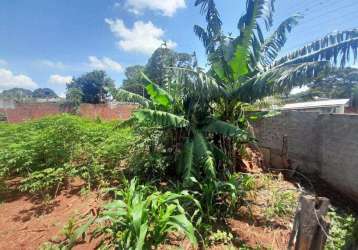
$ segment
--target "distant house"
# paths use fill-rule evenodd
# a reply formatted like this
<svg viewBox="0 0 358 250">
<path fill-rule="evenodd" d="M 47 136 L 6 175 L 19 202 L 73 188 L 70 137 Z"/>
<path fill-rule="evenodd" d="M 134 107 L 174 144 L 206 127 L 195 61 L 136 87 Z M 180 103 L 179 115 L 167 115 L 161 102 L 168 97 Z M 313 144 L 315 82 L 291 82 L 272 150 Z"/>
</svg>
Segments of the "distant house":
<svg viewBox="0 0 358 250">
<path fill-rule="evenodd" d="M 293 111 L 315 112 L 325 113 L 329 113 L 344 114 L 347 107 L 349 107 L 350 101 L 350 99 L 329 99 L 327 100 L 323 100 L 306 102 L 294 103 L 287 104 L 283 106 L 278 108 L 279 110 L 286 111 L 292 110 Z"/>
</svg>

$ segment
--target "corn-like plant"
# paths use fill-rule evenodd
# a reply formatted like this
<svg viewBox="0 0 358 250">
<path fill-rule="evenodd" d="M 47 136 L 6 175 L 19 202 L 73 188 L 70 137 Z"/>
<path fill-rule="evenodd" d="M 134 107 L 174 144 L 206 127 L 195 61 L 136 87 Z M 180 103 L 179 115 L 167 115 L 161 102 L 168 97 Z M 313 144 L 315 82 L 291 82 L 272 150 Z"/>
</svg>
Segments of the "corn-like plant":
<svg viewBox="0 0 358 250">
<path fill-rule="evenodd" d="M 96 222 L 101 224 L 95 232 L 96 237 L 104 234 L 111 237 L 107 245 L 119 249 L 151 249 L 151 247 L 156 246 L 164 242 L 168 234 L 174 232 L 183 232 L 193 245 L 197 245 L 194 226 L 187 217 L 185 209 L 182 207 L 181 202 L 193 201 L 193 198 L 185 192 L 177 193 L 168 192 L 162 193 L 145 186 L 138 185 L 136 179 L 132 179 L 128 186 L 121 190 L 115 192 L 115 199 L 104 207 L 104 211 Z"/>
</svg>

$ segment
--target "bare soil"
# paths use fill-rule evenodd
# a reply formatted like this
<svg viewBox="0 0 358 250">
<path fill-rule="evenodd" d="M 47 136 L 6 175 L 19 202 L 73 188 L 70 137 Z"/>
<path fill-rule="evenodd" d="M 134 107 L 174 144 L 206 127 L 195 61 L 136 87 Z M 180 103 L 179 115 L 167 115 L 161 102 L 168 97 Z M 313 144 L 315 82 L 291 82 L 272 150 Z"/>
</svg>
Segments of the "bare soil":
<svg viewBox="0 0 358 250">
<path fill-rule="evenodd" d="M 47 203 L 45 203 L 38 198 L 30 195 L 21 193 L 11 190 L 5 193 L 0 194 L 2 202 L 0 205 L 0 250 L 27 250 L 38 249 L 42 243 L 60 238 L 62 229 L 71 217 L 77 217 L 86 213 L 92 208 L 100 205 L 101 201 L 97 198 L 97 194 L 93 192 L 89 193 L 84 196 L 79 195 L 80 191 L 83 186 L 81 183 L 77 182 L 71 184 L 69 189 L 63 191 L 54 199 Z M 84 245 L 82 249 L 91 249 Z M 14 181 L 13 185 L 16 185 L 16 181 Z"/>
</svg>

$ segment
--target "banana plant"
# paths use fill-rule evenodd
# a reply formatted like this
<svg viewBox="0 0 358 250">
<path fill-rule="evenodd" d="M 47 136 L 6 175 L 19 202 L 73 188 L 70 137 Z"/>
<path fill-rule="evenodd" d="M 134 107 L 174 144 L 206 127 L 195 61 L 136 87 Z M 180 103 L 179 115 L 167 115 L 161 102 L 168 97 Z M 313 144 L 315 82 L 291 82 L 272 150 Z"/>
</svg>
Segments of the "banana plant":
<svg viewBox="0 0 358 250">
<path fill-rule="evenodd" d="M 147 105 L 136 111 L 133 116 L 137 124 L 154 127 L 156 126 L 167 131 L 173 138 L 171 144 L 174 149 L 177 161 L 177 171 L 185 182 L 190 182 L 192 176 L 199 180 L 217 178 L 218 163 L 227 160 L 224 141 L 217 139 L 223 137 L 231 139 L 241 143 L 247 142 L 250 138 L 246 131 L 236 126 L 221 120 L 213 115 L 212 111 L 215 105 L 215 101 L 222 97 L 223 92 L 222 87 L 217 84 L 215 80 L 200 69 L 178 69 L 176 74 L 175 81 L 171 82 L 166 89 L 160 87 L 145 76 L 148 82 L 146 89 L 151 100 L 146 100 Z"/>
<path fill-rule="evenodd" d="M 210 66 L 209 72 L 224 89 L 225 95 L 218 103 L 217 109 L 221 114 L 222 120 L 234 122 L 238 121 L 239 116 L 237 111 L 242 103 L 252 103 L 267 96 L 276 94 L 289 93 L 293 87 L 301 86 L 310 82 L 319 74 L 326 74 L 335 66 L 344 67 L 351 59 L 356 60 L 358 49 L 358 29 L 355 29 L 332 33 L 282 57 L 278 58 L 279 53 L 286 43 L 288 35 L 304 16 L 298 14 L 288 17 L 274 31 L 270 33 L 272 27 L 275 8 L 275 0 L 246 0 L 246 12 L 239 19 L 237 26 L 239 33 L 237 37 L 226 36 L 222 30 L 222 22 L 214 0 L 196 0 L 195 5 L 201 7 L 201 13 L 206 15 L 207 27 L 194 26 L 194 32 L 203 43 L 207 53 Z M 266 38 L 262 28 L 263 23 L 266 30 Z"/>
</svg>

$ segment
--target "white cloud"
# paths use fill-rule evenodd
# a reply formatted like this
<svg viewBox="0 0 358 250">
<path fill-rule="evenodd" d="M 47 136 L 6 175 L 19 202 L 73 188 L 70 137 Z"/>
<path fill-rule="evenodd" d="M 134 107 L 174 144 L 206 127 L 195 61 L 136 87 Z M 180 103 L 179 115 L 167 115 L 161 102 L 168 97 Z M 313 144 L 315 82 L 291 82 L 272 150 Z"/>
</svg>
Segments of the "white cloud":
<svg viewBox="0 0 358 250">
<path fill-rule="evenodd" d="M 0 90 L 3 90 L 17 87 L 19 88 L 34 89 L 38 87 L 36 83 L 29 77 L 23 74 L 21 74 L 15 75 L 12 71 L 2 68 L 0 68 Z"/>
<path fill-rule="evenodd" d="M 146 23 L 139 21 L 135 22 L 132 29 L 127 28 L 124 23 L 123 20 L 119 19 L 111 20 L 113 19 L 105 19 L 106 23 L 108 23 L 112 32 L 119 39 L 118 43 L 118 47 L 128 52 L 137 52 L 146 54 L 150 54 L 163 43 L 164 31 L 154 25 L 150 21 Z M 172 48 L 176 47 L 176 43 L 170 40 L 166 41 L 168 48 Z"/>
<path fill-rule="evenodd" d="M 66 65 L 63 63 L 59 61 L 46 60 L 45 58 L 45 60 L 41 60 L 40 59 L 39 64 L 50 68 L 58 69 L 62 69 L 66 68 Z"/>
<path fill-rule="evenodd" d="M 8 63 L 6 60 L 0 59 L 0 66 L 6 66 Z"/>
<path fill-rule="evenodd" d="M 90 56 L 88 59 L 89 59 L 89 65 L 91 68 L 103 70 L 108 70 L 118 72 L 123 72 L 123 68 L 121 64 L 107 57 L 105 57 L 101 58 L 101 59 L 94 56 Z"/>
<path fill-rule="evenodd" d="M 301 93 L 306 91 L 310 89 L 309 88 L 308 86 L 303 86 L 301 87 L 296 87 L 291 90 L 290 94 L 294 95 L 295 94 Z"/>
<path fill-rule="evenodd" d="M 141 14 L 144 10 L 149 9 L 147 10 L 159 11 L 162 15 L 167 16 L 173 16 L 178 9 L 185 8 L 186 6 L 185 0 L 127 0 L 126 4 L 129 10 L 133 13 L 137 14 Z"/>
<path fill-rule="evenodd" d="M 48 82 L 51 84 L 62 85 L 66 85 L 66 84 L 71 82 L 72 81 L 72 77 L 70 76 L 63 76 L 56 74 L 50 76 Z"/>
</svg>

